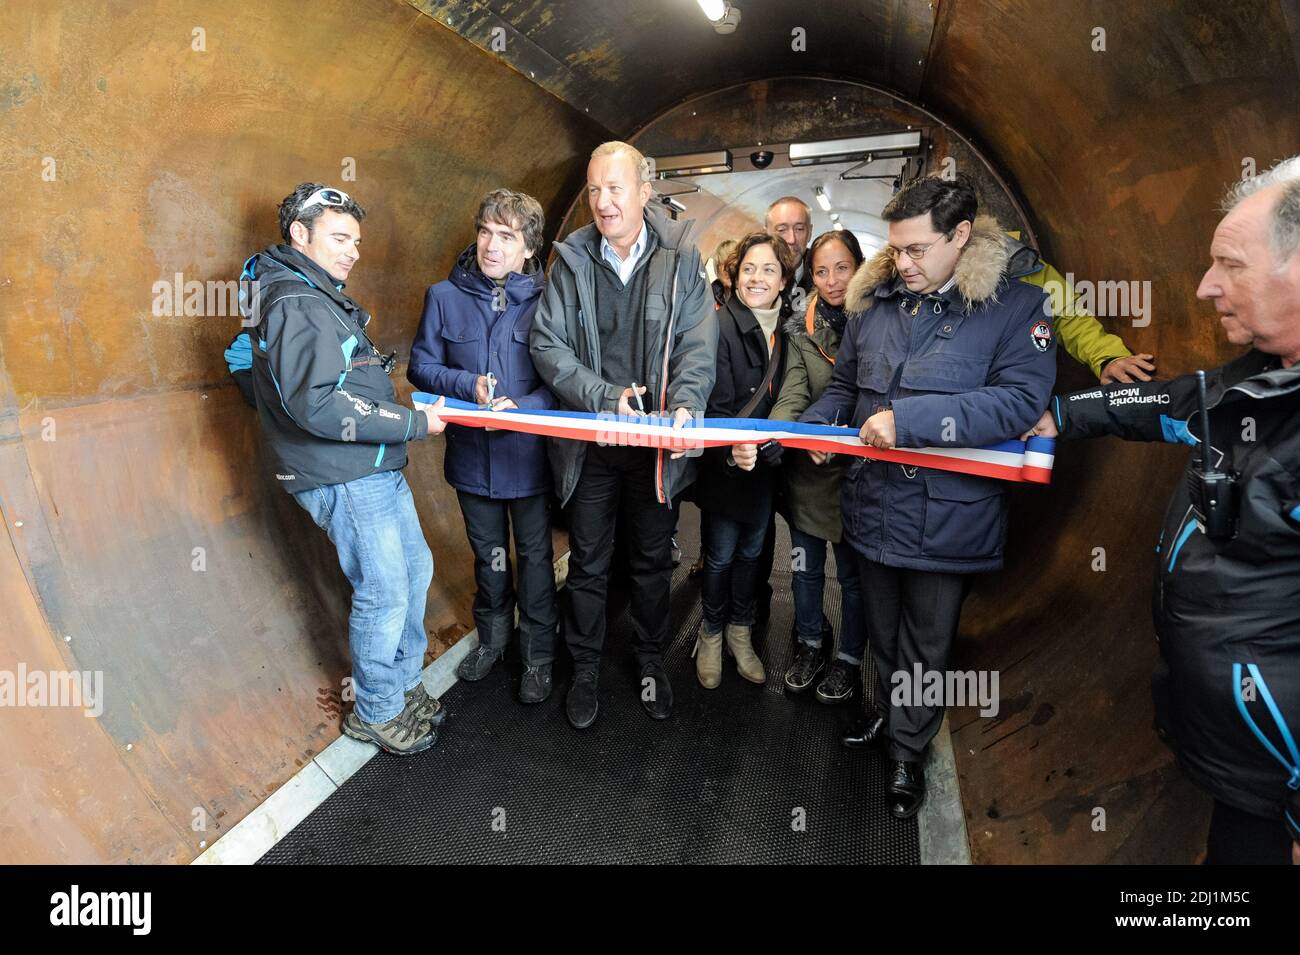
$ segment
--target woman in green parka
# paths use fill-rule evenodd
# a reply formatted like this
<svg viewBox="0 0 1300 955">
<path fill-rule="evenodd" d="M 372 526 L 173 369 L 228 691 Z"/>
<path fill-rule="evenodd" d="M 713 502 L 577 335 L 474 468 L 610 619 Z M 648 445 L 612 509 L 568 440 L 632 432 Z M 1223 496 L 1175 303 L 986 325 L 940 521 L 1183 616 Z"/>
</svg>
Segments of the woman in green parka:
<svg viewBox="0 0 1300 955">
<path fill-rule="evenodd" d="M 814 694 L 822 703 L 837 703 L 849 698 L 857 685 L 866 639 L 863 600 L 854 556 L 842 537 L 839 484 L 848 459 L 834 457 L 819 466 L 806 452 L 786 455 L 786 475 L 791 536 L 797 653 L 784 678 L 790 692 L 804 692 L 826 671 Z M 809 260 L 815 292 L 806 310 L 791 316 L 786 325 L 788 365 L 778 399 L 768 416 L 772 420 L 793 421 L 823 393 L 830 380 L 847 317 L 843 307 L 848 284 L 864 257 L 854 234 L 844 229 L 823 233 L 810 245 Z M 823 600 L 827 546 L 833 549 L 841 592 L 842 616 L 837 650 L 829 665 L 823 647 Z"/>
</svg>

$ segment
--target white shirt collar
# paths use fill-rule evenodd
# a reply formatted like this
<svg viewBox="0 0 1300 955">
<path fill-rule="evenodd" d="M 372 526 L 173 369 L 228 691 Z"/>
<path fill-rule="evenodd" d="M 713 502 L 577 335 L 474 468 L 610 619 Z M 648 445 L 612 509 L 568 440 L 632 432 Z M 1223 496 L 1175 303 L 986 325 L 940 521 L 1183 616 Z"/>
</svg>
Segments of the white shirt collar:
<svg viewBox="0 0 1300 955">
<path fill-rule="evenodd" d="M 646 224 L 643 218 L 640 231 L 626 259 L 622 259 L 603 235 L 599 246 L 602 258 L 610 263 L 619 276 L 621 282 L 626 283 L 645 249 L 648 237 L 648 232 Z"/>
</svg>

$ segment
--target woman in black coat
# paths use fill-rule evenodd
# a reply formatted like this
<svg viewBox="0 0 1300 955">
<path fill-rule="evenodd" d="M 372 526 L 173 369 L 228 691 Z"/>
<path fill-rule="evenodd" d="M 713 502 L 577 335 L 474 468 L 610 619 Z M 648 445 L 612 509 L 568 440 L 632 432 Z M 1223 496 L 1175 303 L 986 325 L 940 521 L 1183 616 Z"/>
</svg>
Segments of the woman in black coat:
<svg viewBox="0 0 1300 955">
<path fill-rule="evenodd" d="M 696 484 L 697 504 L 709 520 L 703 522 L 704 569 L 701 578 L 702 623 L 694 651 L 698 679 L 705 688 L 720 685 L 723 637 L 742 677 L 759 685 L 767 680 L 764 667 L 751 646 L 756 568 L 773 502 L 774 487 L 782 448 L 776 441 L 759 445 L 754 443 L 705 450 Z M 718 311 L 719 333 L 716 383 L 707 404 L 706 418 L 766 418 L 780 389 L 784 349 L 782 324 L 789 307 L 782 294 L 790 286 L 797 262 L 795 254 L 783 240 L 758 231 L 743 238 L 728 262 L 733 295 Z"/>
</svg>

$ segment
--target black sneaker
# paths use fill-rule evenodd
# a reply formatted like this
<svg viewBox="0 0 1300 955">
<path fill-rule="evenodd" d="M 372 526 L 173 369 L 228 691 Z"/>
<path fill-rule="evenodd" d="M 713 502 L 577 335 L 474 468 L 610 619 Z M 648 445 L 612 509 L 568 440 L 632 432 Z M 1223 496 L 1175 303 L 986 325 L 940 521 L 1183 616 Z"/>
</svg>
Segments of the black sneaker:
<svg viewBox="0 0 1300 955">
<path fill-rule="evenodd" d="M 598 711 L 598 696 L 597 691 L 598 673 L 594 668 L 576 671 L 566 697 L 566 714 L 572 726 L 576 729 L 584 729 L 594 724 Z"/>
<path fill-rule="evenodd" d="M 825 658 L 820 647 L 800 642 L 794 659 L 785 674 L 784 681 L 786 686 L 791 692 L 798 693 L 806 691 L 814 682 L 825 666 Z"/>
<path fill-rule="evenodd" d="M 405 701 L 406 705 L 414 708 L 417 718 L 430 723 L 435 727 L 440 725 L 445 721 L 446 715 L 445 709 L 438 698 L 429 695 L 422 681 L 414 687 L 407 691 L 405 695 Z"/>
<path fill-rule="evenodd" d="M 682 552 L 675 535 L 671 539 L 671 562 L 674 567 L 678 566 L 682 558 Z"/>
<path fill-rule="evenodd" d="M 552 692 L 552 665 L 548 663 L 537 666 L 526 666 L 521 681 L 518 700 L 525 704 L 535 704 L 545 701 Z"/>
<path fill-rule="evenodd" d="M 638 694 L 644 709 L 651 718 L 657 720 L 667 719 L 671 716 L 673 701 L 673 693 L 662 664 L 658 662 L 650 662 L 641 668 Z"/>
<path fill-rule="evenodd" d="M 469 653 L 460 663 L 457 669 L 458 678 L 470 682 L 475 682 L 483 679 L 502 656 L 502 651 L 479 644 L 476 648 Z"/>
<path fill-rule="evenodd" d="M 858 680 L 858 666 L 836 658 L 831 665 L 825 677 L 816 689 L 815 694 L 819 701 L 828 704 L 836 704 L 851 698 Z"/>
</svg>

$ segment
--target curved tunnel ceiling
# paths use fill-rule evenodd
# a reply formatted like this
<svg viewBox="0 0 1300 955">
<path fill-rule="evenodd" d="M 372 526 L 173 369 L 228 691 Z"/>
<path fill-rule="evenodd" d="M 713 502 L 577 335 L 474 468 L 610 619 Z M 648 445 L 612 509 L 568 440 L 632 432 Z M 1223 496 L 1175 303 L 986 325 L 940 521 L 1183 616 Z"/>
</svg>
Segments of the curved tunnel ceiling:
<svg viewBox="0 0 1300 955">
<path fill-rule="evenodd" d="M 800 4 L 770 0 L 741 0 L 742 21 L 733 35 L 717 35 L 695 0 L 619 0 L 562 3 L 407 0 L 494 56 L 498 55 L 545 88 L 622 137 L 659 112 L 702 91 L 737 82 L 789 74 L 837 75 L 893 90 L 914 99 L 920 94 L 939 3 L 893 1 L 866 3 L 845 0 Z"/>
<path fill-rule="evenodd" d="M 1050 261 L 1080 277 L 1151 282 L 1150 323 L 1105 317 L 1134 350 L 1154 352 L 1165 376 L 1219 363 L 1233 353 L 1194 296 L 1224 183 L 1300 150 L 1300 20 L 1294 0 L 1039 3 L 1034 0 L 833 0 L 812 4 L 743 0 L 737 33 L 717 36 L 693 1 L 319 0 L 305 17 L 297 4 L 211 0 L 178 13 L 170 0 L 142 0 L 105 12 L 87 5 L 18 0 L 0 22 L 0 123 L 17 162 L 0 164 L 0 191 L 12 198 L 14 231 L 0 280 L 0 593 L 7 615 L 0 651 L 34 665 L 104 670 L 111 697 L 105 717 L 10 711 L 0 741 L 0 831 L 6 857 L 34 861 L 188 861 L 337 737 L 348 594 L 327 542 L 265 475 L 255 428 L 229 383 L 221 355 L 238 319 L 157 311 L 155 282 L 230 280 L 247 254 L 275 236 L 275 204 L 295 181 L 345 177 L 368 207 L 366 253 L 349 288 L 373 313 L 384 345 L 406 351 L 425 293 L 470 242 L 477 197 L 504 183 L 541 199 L 552 238 L 581 184 L 586 156 L 602 139 L 632 137 L 650 154 L 894 127 L 909 102 L 925 107 L 960 135 L 935 132 L 954 156 L 972 158 L 963 136 L 1000 172 Z M 1060 455 L 1053 487 L 1017 494 L 1008 568 L 972 594 L 955 654 L 964 667 L 1001 670 L 1004 708 L 995 721 L 955 714 L 952 726 L 973 853 L 977 861 L 1191 861 L 1204 831 L 1204 800 L 1182 782 L 1150 728 L 1150 577 L 1158 516 L 1184 459 L 1178 450 L 1099 442 Z M 408 473 L 438 566 L 425 623 L 437 652 L 468 630 L 472 589 L 458 513 L 441 474 L 441 445 L 414 448 Z M 1089 373 L 1062 357 L 1057 390 L 1086 385 Z M 208 31 L 205 56 L 188 45 L 196 22 Z M 1105 834 L 1087 825 L 1094 806 L 1109 809 Z M 1097 546 L 1109 555 L 1105 574 L 1090 568 Z M 202 833 L 190 825 L 197 807 L 212 821 Z M 795 28 L 806 30 L 806 52 L 791 48 Z M 204 548 L 206 571 L 193 572 L 194 548 Z M 852 91 L 828 101 L 818 83 Z"/>
</svg>

